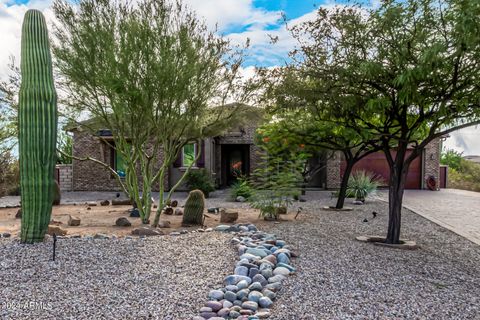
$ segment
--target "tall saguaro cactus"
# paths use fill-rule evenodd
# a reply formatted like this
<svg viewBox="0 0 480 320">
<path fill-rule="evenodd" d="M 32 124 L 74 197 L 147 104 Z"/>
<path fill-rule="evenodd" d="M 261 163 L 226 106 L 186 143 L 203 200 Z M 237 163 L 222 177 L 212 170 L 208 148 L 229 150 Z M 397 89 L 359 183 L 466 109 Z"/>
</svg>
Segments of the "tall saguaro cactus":
<svg viewBox="0 0 480 320">
<path fill-rule="evenodd" d="M 57 118 L 57 97 L 53 80 L 52 63 L 46 23 L 43 14 L 37 10 L 28 10 L 25 15 L 22 28 L 21 53 L 21 84 L 19 94 L 19 147 L 22 209 L 21 240 L 26 243 L 30 243 L 42 241 L 47 230 L 51 215 L 54 183 L 54 170 L 56 159 Z"/>
</svg>

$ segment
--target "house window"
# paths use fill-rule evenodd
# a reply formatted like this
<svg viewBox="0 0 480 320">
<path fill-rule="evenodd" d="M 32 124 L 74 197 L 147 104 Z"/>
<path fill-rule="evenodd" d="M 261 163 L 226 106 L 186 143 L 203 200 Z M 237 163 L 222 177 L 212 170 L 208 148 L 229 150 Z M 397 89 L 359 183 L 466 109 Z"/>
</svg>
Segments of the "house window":
<svg viewBox="0 0 480 320">
<path fill-rule="evenodd" d="M 114 160 L 115 162 L 114 169 L 121 178 L 125 177 L 126 167 L 126 163 L 121 154 L 115 150 L 114 151 Z"/>
<path fill-rule="evenodd" d="M 126 167 L 127 165 L 125 160 L 122 156 L 120 152 L 117 152 L 113 143 L 113 141 L 111 145 L 110 143 L 110 167 L 123 179 L 126 175 Z M 112 178 L 114 177 L 112 173 Z"/>
<path fill-rule="evenodd" d="M 182 149 L 182 166 L 184 167 L 188 167 L 193 164 L 195 163 L 195 157 L 197 150 L 196 151 L 197 147 L 196 144 L 191 143 L 193 144 L 186 144 Z"/>
</svg>

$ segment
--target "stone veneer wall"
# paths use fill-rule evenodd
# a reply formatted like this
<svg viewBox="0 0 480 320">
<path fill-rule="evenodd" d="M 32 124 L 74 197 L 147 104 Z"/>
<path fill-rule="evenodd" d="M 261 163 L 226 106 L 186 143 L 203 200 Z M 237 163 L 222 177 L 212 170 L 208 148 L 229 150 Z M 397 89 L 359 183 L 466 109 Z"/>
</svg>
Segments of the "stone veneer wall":
<svg viewBox="0 0 480 320">
<path fill-rule="evenodd" d="M 329 150 L 329 154 L 327 156 L 326 180 L 326 189 L 335 189 L 340 188 L 341 182 L 341 174 L 340 170 L 341 160 L 341 152 L 335 152 L 332 154 Z"/>
<path fill-rule="evenodd" d="M 73 189 L 73 169 L 71 164 L 58 164 L 57 163 L 56 168 L 58 171 L 58 179 L 59 183 L 60 191 L 72 191 Z"/>
<path fill-rule="evenodd" d="M 108 169 L 103 166 L 92 161 L 82 161 L 73 159 L 72 165 L 73 169 L 73 191 L 122 191 L 116 179 Z M 112 149 L 104 142 L 90 133 L 85 131 L 75 130 L 73 139 L 73 156 L 83 158 L 87 156 L 97 159 L 105 163 L 110 164 L 110 160 L 112 156 Z M 163 154 L 160 150 L 158 168 L 163 158 Z M 165 186 L 169 189 L 168 180 L 168 172 L 165 178 Z M 153 186 L 154 191 L 158 191 L 158 184 Z"/>
<path fill-rule="evenodd" d="M 424 150 L 423 157 L 423 170 L 424 174 L 422 184 L 423 189 L 427 189 L 426 180 L 431 176 L 433 176 L 437 182 L 437 186 L 441 185 L 440 184 L 440 139 L 435 139 L 426 146 Z"/>
</svg>

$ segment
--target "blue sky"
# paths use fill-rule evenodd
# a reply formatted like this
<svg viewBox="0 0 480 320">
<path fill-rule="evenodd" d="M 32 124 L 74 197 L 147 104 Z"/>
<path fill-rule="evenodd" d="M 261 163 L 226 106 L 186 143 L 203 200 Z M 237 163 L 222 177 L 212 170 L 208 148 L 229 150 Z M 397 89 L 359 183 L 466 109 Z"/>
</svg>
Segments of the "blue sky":
<svg viewBox="0 0 480 320">
<path fill-rule="evenodd" d="M 199 16 L 203 17 L 208 26 L 212 28 L 218 27 L 218 32 L 227 37 L 235 44 L 243 45 L 250 38 L 250 48 L 245 62 L 243 66 L 243 71 L 246 77 L 253 75 L 255 66 L 273 66 L 282 65 L 288 60 L 287 55 L 297 44 L 281 21 L 281 13 L 285 14 L 291 26 L 313 18 L 316 6 L 334 5 L 335 0 L 183 0 L 186 4 L 196 11 Z M 0 0 L 0 42 L 2 46 L 0 50 L 0 79 L 5 79 L 8 74 L 8 65 L 9 57 L 13 55 L 19 62 L 21 25 L 25 11 L 30 8 L 35 8 L 43 11 L 48 21 L 53 17 L 51 6 L 52 0 Z M 468 155 L 476 154 L 480 155 L 480 128 L 468 128 L 458 132 L 453 133 L 445 143 L 447 147 L 462 151 Z M 279 41 L 272 47 L 269 35 L 278 37 Z M 364 2 L 370 1 L 377 4 L 378 0 L 365 0 Z M 337 0 L 337 4 L 348 0 Z"/>
</svg>

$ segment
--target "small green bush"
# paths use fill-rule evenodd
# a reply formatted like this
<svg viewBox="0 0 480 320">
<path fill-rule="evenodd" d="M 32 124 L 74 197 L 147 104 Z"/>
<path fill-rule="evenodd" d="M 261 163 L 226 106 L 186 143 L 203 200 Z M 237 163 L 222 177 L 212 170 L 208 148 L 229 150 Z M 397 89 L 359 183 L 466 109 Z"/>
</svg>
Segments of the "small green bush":
<svg viewBox="0 0 480 320">
<path fill-rule="evenodd" d="M 249 199 L 251 196 L 253 192 L 253 190 L 247 178 L 243 176 L 239 176 L 234 184 L 232 184 L 230 194 L 231 199 L 234 200 L 239 196 L 241 196 L 245 198 L 245 199 Z"/>
<path fill-rule="evenodd" d="M 448 187 L 451 188 L 480 192 L 480 164 L 470 161 L 463 159 L 461 159 L 460 163 L 457 171 L 449 166 L 448 175 Z"/>
<path fill-rule="evenodd" d="M 380 184 L 380 180 L 372 173 L 361 170 L 353 173 L 349 179 L 347 191 L 347 197 L 355 197 L 355 199 L 361 201 L 365 201 L 365 198 L 370 194 L 376 191 Z"/>
<path fill-rule="evenodd" d="M 213 180 L 209 172 L 205 169 L 199 169 L 197 170 L 191 170 L 185 178 L 186 180 L 186 186 L 191 190 L 195 190 L 197 189 L 202 191 L 204 195 L 208 198 L 210 192 L 215 191 L 215 185 Z"/>
</svg>

